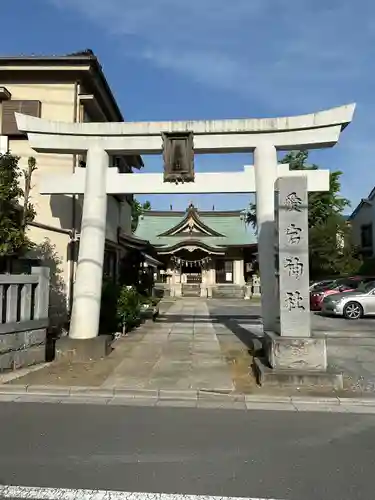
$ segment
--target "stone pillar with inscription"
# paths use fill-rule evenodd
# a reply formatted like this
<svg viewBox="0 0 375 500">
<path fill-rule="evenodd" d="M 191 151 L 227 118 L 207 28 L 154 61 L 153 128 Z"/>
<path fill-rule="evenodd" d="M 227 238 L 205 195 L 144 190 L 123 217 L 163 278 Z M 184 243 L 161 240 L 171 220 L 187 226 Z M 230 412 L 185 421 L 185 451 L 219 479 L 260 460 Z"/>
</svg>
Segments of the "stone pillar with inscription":
<svg viewBox="0 0 375 500">
<path fill-rule="evenodd" d="M 263 366 L 259 360 L 256 363 L 263 381 L 267 379 L 282 385 L 298 385 L 327 386 L 337 388 L 342 388 L 342 375 L 327 372 L 327 351 L 325 338 L 316 338 L 312 336 L 310 320 L 309 287 L 309 256 L 308 233 L 308 200 L 307 177 L 296 176 L 279 178 L 278 183 L 279 194 L 278 199 L 278 259 L 280 314 L 279 324 L 276 332 L 265 332 L 265 345 L 266 359 Z"/>
<path fill-rule="evenodd" d="M 309 276 L 308 214 L 308 204 L 307 177 L 295 177 L 290 179 L 286 178 L 279 178 L 278 232 L 279 254 L 279 283 L 280 305 L 280 335 L 288 337 L 310 337 Z"/>
</svg>

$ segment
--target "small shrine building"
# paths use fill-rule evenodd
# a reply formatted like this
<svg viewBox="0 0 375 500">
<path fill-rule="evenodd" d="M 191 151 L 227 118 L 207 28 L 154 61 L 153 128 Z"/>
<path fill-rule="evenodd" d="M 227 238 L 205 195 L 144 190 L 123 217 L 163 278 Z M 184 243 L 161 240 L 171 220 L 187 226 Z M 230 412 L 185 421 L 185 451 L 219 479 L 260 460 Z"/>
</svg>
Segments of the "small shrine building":
<svg viewBox="0 0 375 500">
<path fill-rule="evenodd" d="M 140 217 L 135 236 L 149 241 L 157 251 L 158 259 L 164 264 L 158 271 L 156 282 L 166 295 L 175 296 L 230 297 L 243 298 L 246 294 L 246 283 L 250 283 L 256 267 L 257 238 L 254 230 L 245 224 L 244 213 L 240 211 L 200 211 L 191 204 L 186 211 L 147 211 Z"/>
</svg>

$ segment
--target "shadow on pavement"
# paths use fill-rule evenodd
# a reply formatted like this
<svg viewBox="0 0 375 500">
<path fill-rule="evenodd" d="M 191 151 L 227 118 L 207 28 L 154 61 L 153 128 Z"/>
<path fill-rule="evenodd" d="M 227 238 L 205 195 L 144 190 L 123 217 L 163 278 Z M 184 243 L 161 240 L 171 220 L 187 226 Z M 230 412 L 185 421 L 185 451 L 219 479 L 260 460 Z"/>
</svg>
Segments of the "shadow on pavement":
<svg viewBox="0 0 375 500">
<path fill-rule="evenodd" d="M 253 332 L 245 328 L 238 323 L 238 318 L 233 318 L 222 321 L 222 324 L 229 330 L 247 347 L 249 354 L 254 356 L 258 356 L 263 354 L 263 346 L 261 338 Z M 248 323 L 250 324 L 254 324 L 254 321 Z M 241 323 L 245 323 L 242 320 Z"/>
<path fill-rule="evenodd" d="M 256 322 L 261 324 L 262 320 L 260 315 L 237 315 L 233 316 L 225 315 L 218 315 L 210 313 L 210 315 L 201 315 L 203 316 L 186 314 L 182 315 L 176 314 L 172 314 L 164 316 L 159 317 L 157 321 L 159 323 L 193 323 L 205 323 L 209 324 L 214 323 L 222 323 L 232 317 L 237 321 L 239 320 L 243 323 L 247 322 L 253 324 Z"/>
<path fill-rule="evenodd" d="M 222 325 L 234 334 L 247 348 L 252 355 L 259 355 L 262 351 L 262 342 L 258 335 L 250 330 L 240 325 L 247 324 L 261 326 L 262 324 L 262 317 L 258 314 L 236 315 L 231 314 L 231 315 L 216 314 L 211 312 L 208 316 L 204 315 L 177 314 L 173 314 L 160 317 L 157 320 L 158 323 L 178 323 L 180 327 L 185 323 L 189 325 L 193 322 L 200 325 L 208 324 L 218 325 Z"/>
</svg>

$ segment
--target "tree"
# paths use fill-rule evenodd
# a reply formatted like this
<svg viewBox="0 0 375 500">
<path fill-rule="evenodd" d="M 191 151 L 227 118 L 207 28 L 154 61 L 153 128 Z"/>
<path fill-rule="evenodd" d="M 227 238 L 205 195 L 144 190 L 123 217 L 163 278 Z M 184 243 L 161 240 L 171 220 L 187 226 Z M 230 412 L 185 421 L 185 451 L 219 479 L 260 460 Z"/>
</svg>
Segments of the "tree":
<svg viewBox="0 0 375 500">
<path fill-rule="evenodd" d="M 357 269 L 360 263 L 357 257 L 356 252 L 351 241 L 350 229 L 342 215 L 343 210 L 351 205 L 349 200 L 340 196 L 340 179 L 342 172 L 333 170 L 330 174 L 330 189 L 326 192 L 309 192 L 308 199 L 309 241 L 310 255 L 310 273 L 312 277 L 350 273 Z M 315 170 L 319 167 L 314 164 L 307 164 L 308 152 L 302 151 L 295 151 L 285 155 L 280 163 L 289 164 L 290 170 Z M 257 225 L 256 218 L 256 206 L 253 202 L 249 207 L 245 217 L 246 223 L 251 225 L 256 229 Z"/>
<path fill-rule="evenodd" d="M 331 277 L 339 275 L 348 275 L 357 273 L 360 268 L 362 263 L 359 255 L 352 242 L 351 235 L 351 229 L 340 214 L 334 214 L 329 216 L 324 222 L 311 227 L 309 231 L 310 263 L 310 275 L 317 278 Z"/>
<path fill-rule="evenodd" d="M 36 213 L 33 206 L 30 202 L 31 192 L 32 186 L 31 182 L 33 173 L 37 169 L 36 165 L 36 161 L 34 157 L 29 157 L 28 162 L 28 168 L 23 170 L 24 182 L 23 205 L 22 227 L 22 231 L 25 233 L 28 224 L 34 220 Z"/>
<path fill-rule="evenodd" d="M 68 307 L 66 291 L 66 285 L 64 279 L 63 261 L 57 250 L 56 246 L 49 238 L 45 238 L 42 242 L 33 246 L 28 256 L 31 260 L 35 259 L 43 263 L 41 265 L 48 267 L 50 271 L 49 302 L 49 328 L 53 331 L 59 331 L 61 327 L 65 327 L 68 319 Z"/>
<path fill-rule="evenodd" d="M 18 256 L 23 254 L 32 247 L 32 243 L 28 238 L 26 232 L 27 225 L 35 218 L 35 210 L 30 202 L 31 180 L 32 174 L 36 168 L 36 163 L 34 158 L 29 158 L 27 170 L 21 171 L 18 166 L 19 158 L 8 153 L 0 155 L 0 257 Z M 20 183 L 23 176 L 25 183 L 25 190 L 21 187 Z M 19 204 L 22 199 L 24 204 Z"/>
<path fill-rule="evenodd" d="M 345 208 L 350 206 L 350 201 L 340 196 L 341 185 L 340 183 L 341 171 L 334 171 L 330 173 L 330 189 L 326 192 L 313 192 L 309 193 L 309 228 L 313 227 L 319 224 L 325 223 L 331 216 L 341 214 Z M 288 153 L 280 163 L 289 164 L 291 170 L 316 170 L 320 167 L 314 164 L 309 165 L 306 163 L 308 158 L 308 152 L 302 151 Z"/>
<path fill-rule="evenodd" d="M 144 212 L 151 209 L 151 205 L 149 201 L 147 201 L 142 204 L 137 200 L 134 197 L 131 206 L 132 226 L 132 231 L 133 233 L 137 229 L 139 218 Z"/>
</svg>

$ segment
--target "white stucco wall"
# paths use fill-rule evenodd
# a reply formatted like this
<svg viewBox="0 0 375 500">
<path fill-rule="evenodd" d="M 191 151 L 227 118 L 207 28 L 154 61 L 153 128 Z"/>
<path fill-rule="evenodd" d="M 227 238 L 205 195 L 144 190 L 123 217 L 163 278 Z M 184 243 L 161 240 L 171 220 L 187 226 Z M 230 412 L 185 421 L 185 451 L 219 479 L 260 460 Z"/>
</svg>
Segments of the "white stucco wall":
<svg viewBox="0 0 375 500">
<path fill-rule="evenodd" d="M 108 196 L 107 213 L 106 238 L 113 242 L 117 242 L 117 228 L 121 226 L 121 232 L 128 234 L 132 233 L 131 232 L 131 210 L 129 204 L 125 201 L 120 201 L 113 196 Z"/>
<path fill-rule="evenodd" d="M 4 154 L 8 152 L 9 148 L 9 141 L 7 136 L 4 136 L 0 135 L 0 154 Z"/>
<path fill-rule="evenodd" d="M 120 224 L 121 228 L 124 233 L 129 234 L 131 233 L 131 208 L 130 204 L 126 201 L 121 202 L 120 215 Z"/>
<path fill-rule="evenodd" d="M 26 138 L 15 138 L 9 140 L 9 149 L 11 153 L 20 157 L 19 166 L 26 169 L 29 156 L 35 157 L 37 164 L 37 170 L 33 173 L 32 184 L 31 200 L 36 211 L 35 221 L 51 226 L 68 230 L 72 228 L 72 219 L 73 215 L 71 197 L 63 195 L 40 195 L 38 187 L 41 175 L 71 173 L 73 169 L 73 155 L 48 154 L 38 153 L 31 149 Z M 74 103 L 75 87 L 73 83 L 56 84 L 30 83 L 20 83 L 14 84 L 0 82 L 0 86 L 8 88 L 14 100 L 41 100 L 41 117 L 51 120 L 58 120 L 64 122 L 72 122 L 74 118 Z M 67 283 L 69 278 L 69 265 L 67 258 L 69 236 L 36 228 L 29 228 L 29 237 L 37 244 L 42 243 L 48 237 L 61 261 L 59 265 L 64 282 Z"/>
<path fill-rule="evenodd" d="M 375 252 L 375 204 L 373 200 L 373 205 L 365 204 L 362 205 L 351 221 L 352 233 L 353 241 L 355 245 L 361 247 L 361 228 L 363 225 L 372 224 L 373 238 L 373 248 Z"/>
</svg>

